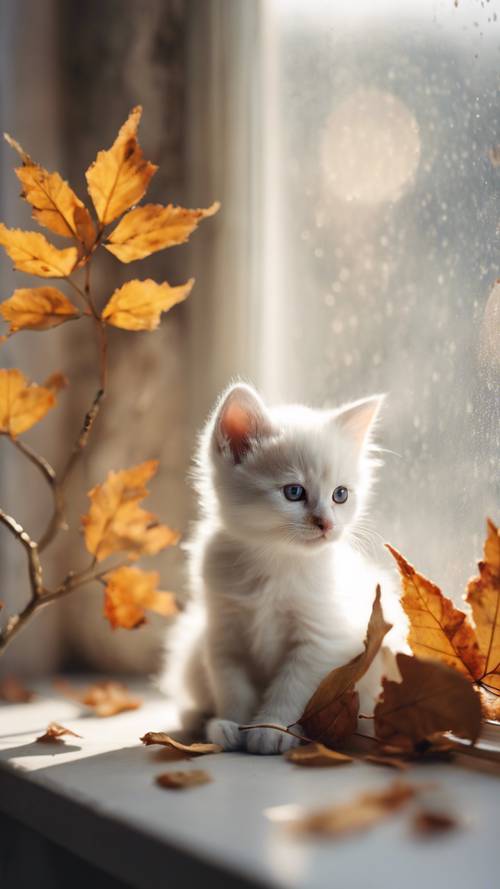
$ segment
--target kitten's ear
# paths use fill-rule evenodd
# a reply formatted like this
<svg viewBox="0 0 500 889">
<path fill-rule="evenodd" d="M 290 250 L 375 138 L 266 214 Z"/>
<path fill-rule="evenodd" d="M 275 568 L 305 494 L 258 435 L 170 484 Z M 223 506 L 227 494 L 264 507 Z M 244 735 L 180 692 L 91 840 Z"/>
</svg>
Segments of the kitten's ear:
<svg viewBox="0 0 500 889">
<path fill-rule="evenodd" d="M 377 395 L 356 401 L 342 408 L 334 414 L 334 418 L 336 425 L 346 431 L 360 448 L 367 442 L 381 407 L 385 399 L 385 395 Z"/>
<path fill-rule="evenodd" d="M 227 393 L 218 409 L 215 422 L 214 435 L 218 450 L 223 453 L 229 447 L 235 462 L 239 463 L 251 447 L 252 440 L 264 437 L 272 434 L 272 426 L 267 414 L 263 403 L 257 393 L 250 386 L 243 384 L 237 384 Z"/>
</svg>

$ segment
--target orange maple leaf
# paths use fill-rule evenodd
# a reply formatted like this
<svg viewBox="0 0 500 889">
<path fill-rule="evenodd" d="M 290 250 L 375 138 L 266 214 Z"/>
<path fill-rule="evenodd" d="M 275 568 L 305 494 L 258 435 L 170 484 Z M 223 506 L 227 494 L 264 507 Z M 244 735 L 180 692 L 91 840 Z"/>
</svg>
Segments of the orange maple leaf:
<svg viewBox="0 0 500 889">
<path fill-rule="evenodd" d="M 105 482 L 94 487 L 89 493 L 91 504 L 89 512 L 81 518 L 87 549 L 99 562 L 117 551 L 127 551 L 130 558 L 137 558 L 142 554 L 155 554 L 165 547 L 176 544 L 179 538 L 179 534 L 166 526 L 158 523 L 155 515 L 146 511 L 139 506 L 139 502 L 149 494 L 145 484 L 157 472 L 158 462 L 151 460 L 125 470 L 109 473 Z"/>
<path fill-rule="evenodd" d="M 42 331 L 59 325 L 69 320 L 80 318 L 80 312 L 61 291 L 56 288 L 47 286 L 37 288 L 29 289 L 17 289 L 12 296 L 0 305 L 0 312 L 6 322 L 10 323 L 9 334 L 14 333 L 22 329 L 26 329 Z"/>
<path fill-rule="evenodd" d="M 152 330 L 159 326 L 161 313 L 167 311 L 187 297 L 191 291 L 195 279 L 190 279 L 186 284 L 172 287 L 167 283 L 159 284 L 150 279 L 144 281 L 134 280 L 128 282 L 114 292 L 102 313 L 102 318 L 109 324 L 126 330 Z"/>
<path fill-rule="evenodd" d="M 476 634 L 480 650 L 484 660 L 482 681 L 484 685 L 498 694 L 500 690 L 500 537 L 499 530 L 492 521 L 488 520 L 488 532 L 484 547 L 484 558 L 479 563 L 479 575 L 469 581 L 466 600 L 471 607 L 476 627 Z"/>
<path fill-rule="evenodd" d="M 409 630 L 408 641 L 413 653 L 427 659 L 438 660 L 452 667 L 470 680 L 480 679 L 484 672 L 484 656 L 480 650 L 474 629 L 470 623 L 466 614 L 455 607 L 450 599 L 446 598 L 438 587 L 414 569 L 396 549 L 386 545 L 398 564 L 401 576 L 403 591 L 402 604 L 409 619 Z"/>
<path fill-rule="evenodd" d="M 50 173 L 32 160 L 19 144 L 7 134 L 5 134 L 6 141 L 17 151 L 23 161 L 22 166 L 17 168 L 15 172 L 23 186 L 22 196 L 33 208 L 33 216 L 39 223 L 58 235 L 79 240 L 89 251 L 95 242 L 96 234 L 94 225 L 87 209 L 68 184 L 57 172 Z"/>
<path fill-rule="evenodd" d="M 105 247 L 121 261 L 127 263 L 146 257 L 157 251 L 186 242 L 202 220 L 215 214 L 220 209 L 220 204 L 216 202 L 208 208 L 192 210 L 172 205 L 149 204 L 135 208 L 126 214 L 109 236 Z"/>
<path fill-rule="evenodd" d="M 75 246 L 62 250 L 57 249 L 40 233 L 7 228 L 4 224 L 0 222 L 0 243 L 13 261 L 17 270 L 41 277 L 57 278 L 66 277 L 73 271 L 78 259 L 78 252 Z"/>
<path fill-rule="evenodd" d="M 45 415 L 56 403 L 55 392 L 58 388 L 54 383 L 54 378 L 50 378 L 44 386 L 39 386 L 33 383 L 29 383 L 25 376 L 18 369 L 0 369 L 0 434 L 6 434 L 14 437 L 30 428 L 44 417 Z"/>
<path fill-rule="evenodd" d="M 174 593 L 156 590 L 159 580 L 159 572 L 147 572 L 135 567 L 128 567 L 124 566 L 107 573 L 105 577 L 106 585 L 104 607 L 104 615 L 114 628 L 134 629 L 145 622 L 145 611 L 150 610 L 165 616 L 171 616 L 177 613 Z"/>
<path fill-rule="evenodd" d="M 115 141 L 109 150 L 99 151 L 96 159 L 86 172 L 89 193 L 102 226 L 106 225 L 114 220 L 142 198 L 157 167 L 145 160 L 137 139 L 137 131 L 142 113 L 142 108 L 138 105 L 131 112 L 127 120 L 121 128 Z"/>
</svg>

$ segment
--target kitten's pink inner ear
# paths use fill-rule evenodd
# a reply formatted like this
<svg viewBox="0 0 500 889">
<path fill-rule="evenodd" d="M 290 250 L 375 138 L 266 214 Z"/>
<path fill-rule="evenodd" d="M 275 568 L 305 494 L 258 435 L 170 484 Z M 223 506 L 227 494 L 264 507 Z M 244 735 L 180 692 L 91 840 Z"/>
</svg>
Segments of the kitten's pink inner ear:
<svg viewBox="0 0 500 889">
<path fill-rule="evenodd" d="M 336 415 L 336 421 L 353 439 L 360 448 L 368 437 L 383 401 L 383 396 L 376 396 L 353 403 L 342 410 Z"/>
<path fill-rule="evenodd" d="M 229 396 L 227 403 L 223 408 L 219 423 L 218 435 L 219 445 L 228 442 L 234 458 L 238 463 L 249 449 L 251 439 L 270 433 L 271 427 L 259 403 L 245 392 Z"/>
</svg>

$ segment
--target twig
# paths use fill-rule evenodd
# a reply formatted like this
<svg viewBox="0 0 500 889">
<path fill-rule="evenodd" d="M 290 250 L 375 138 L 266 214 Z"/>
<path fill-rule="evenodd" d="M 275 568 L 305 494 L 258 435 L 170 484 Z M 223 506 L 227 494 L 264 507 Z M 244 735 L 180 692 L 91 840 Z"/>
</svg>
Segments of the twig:
<svg viewBox="0 0 500 889">
<path fill-rule="evenodd" d="M 9 436 L 7 436 L 12 444 L 37 467 L 51 487 L 53 487 L 56 481 L 56 474 L 53 468 L 44 457 L 38 454 L 28 445 L 20 439 Z"/>
<path fill-rule="evenodd" d="M 0 510 L 0 520 L 20 542 L 24 547 L 27 553 L 30 583 L 32 594 L 32 599 L 39 599 L 44 593 L 42 568 L 40 563 L 38 547 L 19 523 L 15 519 L 8 515 L 2 510 Z"/>
<path fill-rule="evenodd" d="M 282 732 L 292 736 L 306 743 L 314 743 L 311 739 L 298 733 L 291 731 L 289 727 L 282 726 L 278 724 L 266 723 L 258 724 L 239 725 L 239 731 L 248 731 L 257 728 L 266 728 Z"/>
<path fill-rule="evenodd" d="M 48 525 L 39 542 L 38 547 L 39 552 L 43 551 L 53 539 L 58 531 L 65 525 L 64 519 L 65 505 L 65 490 L 71 474 L 82 452 L 87 444 L 89 436 L 99 411 L 101 401 L 105 394 L 103 389 L 99 389 L 95 396 L 91 406 L 85 416 L 83 424 L 68 461 L 60 479 L 56 481 L 54 488 L 54 510 Z"/>
</svg>

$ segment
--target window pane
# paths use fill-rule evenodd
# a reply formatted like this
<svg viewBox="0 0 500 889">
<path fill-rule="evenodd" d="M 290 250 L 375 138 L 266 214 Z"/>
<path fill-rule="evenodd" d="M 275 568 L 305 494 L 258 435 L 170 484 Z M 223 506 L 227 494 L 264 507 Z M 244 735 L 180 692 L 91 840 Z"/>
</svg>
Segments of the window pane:
<svg viewBox="0 0 500 889">
<path fill-rule="evenodd" d="M 266 292 L 273 294 L 266 320 L 267 389 L 272 397 L 332 404 L 380 391 L 388 393 L 381 443 L 389 449 L 373 503 L 373 527 L 457 597 L 479 554 L 486 515 L 498 518 L 498 374 L 500 363 L 500 285 L 494 286 L 498 273 L 498 85 L 500 26 L 491 3 L 412 0 L 407 3 L 328 0 L 275 0 L 268 6 L 267 43 L 273 112 L 268 136 Z"/>
</svg>

